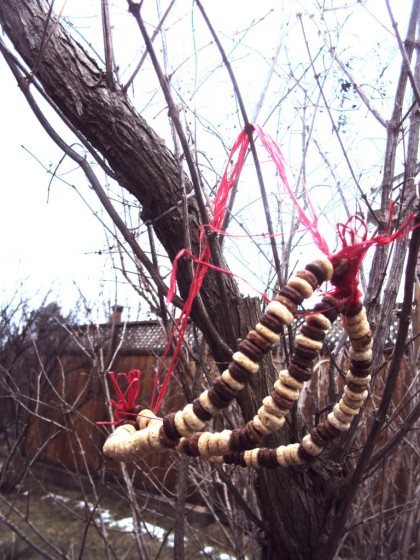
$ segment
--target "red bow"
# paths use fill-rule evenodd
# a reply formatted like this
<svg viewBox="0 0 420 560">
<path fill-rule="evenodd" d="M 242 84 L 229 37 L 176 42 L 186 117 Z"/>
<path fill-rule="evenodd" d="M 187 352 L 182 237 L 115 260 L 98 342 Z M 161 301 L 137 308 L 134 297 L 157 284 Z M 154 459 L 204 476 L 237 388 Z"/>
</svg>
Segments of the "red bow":
<svg viewBox="0 0 420 560">
<path fill-rule="evenodd" d="M 114 412 L 114 422 L 97 422 L 97 424 L 119 424 L 127 420 L 130 415 L 136 415 L 135 408 L 135 403 L 139 393 L 140 387 L 140 370 L 132 370 L 127 373 L 121 373 L 108 372 L 113 385 L 114 391 L 118 400 L 111 399 L 110 403 L 115 407 Z M 120 386 L 121 378 L 124 378 L 126 382 L 126 390 L 123 392 Z"/>
</svg>

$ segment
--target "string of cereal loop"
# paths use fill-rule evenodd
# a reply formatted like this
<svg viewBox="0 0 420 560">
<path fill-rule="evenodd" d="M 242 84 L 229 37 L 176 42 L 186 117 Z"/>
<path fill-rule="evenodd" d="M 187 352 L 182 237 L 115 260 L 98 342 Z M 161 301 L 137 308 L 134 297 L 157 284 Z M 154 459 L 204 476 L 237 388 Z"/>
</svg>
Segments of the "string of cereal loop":
<svg viewBox="0 0 420 560">
<path fill-rule="evenodd" d="M 159 418 L 149 410 L 143 410 L 138 414 L 135 425 L 128 423 L 118 426 L 104 444 L 104 455 L 124 462 L 142 460 L 151 452 L 173 449 L 191 456 L 253 468 L 266 467 L 270 468 L 296 466 L 309 462 L 319 455 L 330 441 L 346 432 L 368 396 L 372 358 L 372 335 L 363 304 L 356 302 L 346 305 L 331 295 L 325 295 L 308 316 L 296 339 L 288 370 L 281 370 L 270 394 L 264 398 L 254 418 L 240 428 L 212 433 L 204 430 L 207 422 L 229 406 L 237 394 L 258 371 L 261 360 L 279 340 L 284 327 L 291 324 L 301 303 L 312 295 L 324 281 L 332 280 L 334 269 L 328 257 L 320 257 L 291 277 L 273 301 L 269 303 L 257 324 L 239 344 L 228 367 L 215 381 L 213 385 L 181 410 Z M 320 423 L 298 443 L 271 449 L 260 446 L 264 438 L 282 427 L 286 416 L 297 400 L 304 385 L 312 376 L 312 369 L 328 330 L 339 314 L 339 307 L 342 312 L 344 327 L 350 339 L 350 367 L 347 373 L 343 394 L 325 421 Z"/>
</svg>

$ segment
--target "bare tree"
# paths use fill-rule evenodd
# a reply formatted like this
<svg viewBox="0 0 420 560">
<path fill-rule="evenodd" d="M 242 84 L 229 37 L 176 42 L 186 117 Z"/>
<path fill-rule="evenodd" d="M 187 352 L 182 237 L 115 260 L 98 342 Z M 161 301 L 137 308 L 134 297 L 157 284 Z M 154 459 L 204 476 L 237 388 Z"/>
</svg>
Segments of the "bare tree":
<svg viewBox="0 0 420 560">
<path fill-rule="evenodd" d="M 167 14 L 160 14 L 161 19 L 151 36 L 142 14 L 144 7 L 134 2 L 127 2 L 144 43 L 144 54 L 150 58 L 173 128 L 175 152 L 170 151 L 128 98 L 129 83 L 119 86 L 115 70 L 108 11 L 104 8 L 103 17 L 106 64 L 102 65 L 85 51 L 44 0 L 26 0 L 18 3 L 4 0 L 0 6 L 0 22 L 15 52 L 1 40 L 0 49 L 28 102 L 44 128 L 65 154 L 80 166 L 148 283 L 154 283 L 163 312 L 163 296 L 169 291 L 156 259 L 149 258 L 112 204 L 95 173 L 91 159 L 111 178 L 130 193 L 141 206 L 141 218 L 153 231 L 171 261 L 187 246 L 195 256 L 201 252 L 195 231 L 211 221 L 205 169 L 190 129 L 186 131 L 171 82 L 154 41 Z M 408 331 L 412 315 L 413 291 L 420 238 L 419 229 L 414 229 L 411 236 L 399 241 L 391 253 L 387 246 L 376 248 L 366 291 L 366 304 L 375 332 L 374 373 L 383 369 L 385 340 L 395 312 L 398 287 L 403 280 L 404 293 L 395 345 L 389 361 L 380 400 L 361 449 L 357 424 L 307 469 L 258 470 L 254 477 L 264 535 L 261 542 L 262 558 L 333 558 L 351 524 L 353 504 L 358 492 L 369 478 L 407 437 L 419 416 L 415 357 L 411 361 L 404 422 L 394 422 L 403 410 L 392 406 L 402 361 L 409 347 Z M 418 28 L 420 2 L 413 0 L 406 37 L 403 41 L 391 11 L 390 16 L 400 54 L 401 66 L 391 117 L 381 115 L 363 88 L 354 81 L 348 64 L 342 62 L 329 36 L 337 30 L 321 30 L 325 43 L 321 50 L 330 57 L 328 71 L 320 73 L 321 64 L 312 48 L 303 14 L 297 16 L 308 63 L 304 69 L 292 68 L 290 74 L 293 84 L 301 88 L 305 106 L 322 106 L 328 116 L 337 144 L 348 167 L 360 207 L 377 225 L 379 235 L 402 226 L 413 209 L 418 212 L 415 183 L 417 173 L 419 96 Z M 243 297 L 233 277 L 209 270 L 199 295 L 190 314 L 207 341 L 214 359 L 222 370 L 229 362 L 238 342 L 258 322 L 262 304 L 257 297 Z M 328 78 L 334 72 L 338 73 L 342 92 L 352 91 L 355 97 L 386 131 L 386 147 L 383 156 L 383 174 L 378 192 L 378 202 L 367 195 L 343 142 L 342 129 L 345 125 L 345 111 L 336 122 Z M 220 59 L 229 74 L 239 107 L 241 125 L 251 135 L 251 154 L 256 168 L 268 233 L 273 234 L 273 220 L 245 105 L 234 72 L 234 65 L 226 54 L 201 2 L 196 1 L 197 6 L 217 48 Z M 260 403 L 276 379 L 276 372 L 270 357 L 262 362 L 259 376 L 252 379 L 249 390 L 239 393 L 238 401 L 244 421 L 252 419 Z M 86 154 L 81 155 L 62 138 L 41 111 L 32 93 L 38 91 L 51 105 L 85 148 Z M 309 428 L 297 410 L 286 427 L 267 441 L 272 446 L 300 440 Z M 302 174 L 307 177 L 308 150 L 316 145 L 334 178 L 334 168 L 322 146 L 315 144 L 304 112 L 301 116 Z M 281 255 L 271 235 L 269 260 L 272 265 L 271 282 L 283 283 L 294 264 L 285 262 L 288 240 Z M 191 263 L 181 259 L 178 263 L 178 295 L 174 305 L 181 307 L 188 294 L 193 277 Z M 208 240 L 213 265 L 226 268 L 223 244 L 217 235 L 208 234 Z M 388 213 L 391 197 L 399 202 L 389 224 Z M 404 165 L 404 174 L 399 183 L 395 182 L 399 160 Z M 312 88 L 309 93 L 301 82 L 302 75 L 309 75 Z M 412 524 L 413 530 L 404 546 L 410 555 L 415 529 Z M 383 445 L 380 439 L 386 430 L 392 433 Z M 296 192 L 304 188 L 300 173 Z M 279 217 L 286 211 L 279 200 Z M 296 219 L 291 219 L 290 231 L 294 231 Z M 340 180 L 336 179 L 337 190 L 342 194 Z"/>
</svg>

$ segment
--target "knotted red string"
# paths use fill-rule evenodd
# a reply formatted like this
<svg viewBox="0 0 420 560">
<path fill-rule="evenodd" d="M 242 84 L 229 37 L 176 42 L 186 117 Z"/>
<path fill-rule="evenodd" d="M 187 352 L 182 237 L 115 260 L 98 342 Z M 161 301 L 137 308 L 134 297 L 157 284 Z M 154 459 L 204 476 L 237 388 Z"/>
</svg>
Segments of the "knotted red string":
<svg viewBox="0 0 420 560">
<path fill-rule="evenodd" d="M 333 266 L 339 270 L 340 265 L 345 271 L 336 275 L 331 279 L 331 283 L 335 288 L 329 293 L 345 304 L 348 309 L 360 303 L 362 295 L 359 289 L 359 272 L 363 261 L 369 248 L 374 245 L 381 246 L 392 243 L 394 240 L 406 237 L 416 226 L 410 227 L 416 215 L 412 213 L 398 229 L 392 235 L 380 234 L 367 240 L 368 229 L 366 224 L 359 216 L 351 216 L 345 224 L 337 224 L 338 234 L 342 244 L 342 249 L 337 253 L 330 257 Z M 388 226 L 387 230 L 389 229 L 392 217 L 393 203 L 391 203 L 390 208 Z"/>
<path fill-rule="evenodd" d="M 97 424 L 119 424 L 126 421 L 131 416 L 136 416 L 135 407 L 136 400 L 138 396 L 140 388 L 140 378 L 141 374 L 139 370 L 132 370 L 127 373 L 118 373 L 116 376 L 114 372 L 109 372 L 109 374 L 115 394 L 118 400 L 110 399 L 110 403 L 114 406 L 114 422 L 97 422 Z M 126 388 L 124 393 L 120 386 L 120 383 L 123 378 L 125 381 Z"/>
</svg>

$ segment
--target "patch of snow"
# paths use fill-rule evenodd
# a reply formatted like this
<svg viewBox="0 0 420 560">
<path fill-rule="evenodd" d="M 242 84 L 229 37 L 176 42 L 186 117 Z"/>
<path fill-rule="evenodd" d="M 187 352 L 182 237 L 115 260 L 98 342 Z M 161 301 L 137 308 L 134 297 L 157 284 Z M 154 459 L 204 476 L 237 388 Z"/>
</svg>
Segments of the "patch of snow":
<svg viewBox="0 0 420 560">
<path fill-rule="evenodd" d="M 106 523 L 110 525 L 113 521 L 112 515 L 109 509 L 102 509 L 101 512 L 101 517 L 100 517 L 104 523 Z M 99 512 L 97 512 L 97 517 L 99 517 Z"/>
<path fill-rule="evenodd" d="M 143 523 L 148 533 L 154 538 L 162 542 L 164 540 L 167 530 L 157 525 L 149 523 Z M 167 545 L 172 548 L 174 545 L 174 537 L 172 532 L 168 537 L 166 541 Z"/>
<path fill-rule="evenodd" d="M 134 528 L 132 517 L 128 517 L 117 520 L 113 520 L 111 515 L 108 524 L 110 528 L 113 528 L 121 530 L 125 532 L 133 532 Z"/>
<path fill-rule="evenodd" d="M 57 494 L 50 492 L 49 491 L 46 495 L 41 498 L 42 500 L 49 499 L 55 500 L 55 501 L 64 503 L 68 503 L 70 500 L 70 498 Z"/>
</svg>

